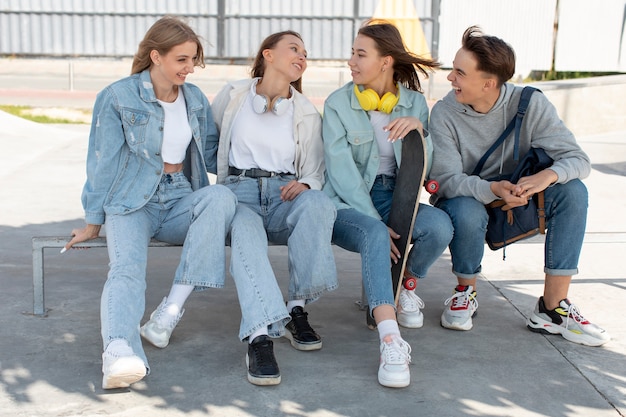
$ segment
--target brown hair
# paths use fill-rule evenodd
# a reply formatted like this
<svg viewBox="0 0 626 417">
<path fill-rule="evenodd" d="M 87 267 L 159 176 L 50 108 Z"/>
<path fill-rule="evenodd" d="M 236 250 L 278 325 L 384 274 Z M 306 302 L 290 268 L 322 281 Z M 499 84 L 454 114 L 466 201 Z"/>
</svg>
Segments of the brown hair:
<svg viewBox="0 0 626 417">
<path fill-rule="evenodd" d="M 377 50 L 381 56 L 391 56 L 394 61 L 393 67 L 394 73 L 394 82 L 398 82 L 413 90 L 422 92 L 421 86 L 417 71 L 421 73 L 427 78 L 432 70 L 440 67 L 440 63 L 435 60 L 418 56 L 418 55 L 408 50 L 403 41 L 399 29 L 388 21 L 379 19 L 371 19 L 364 22 L 357 34 L 369 37 L 375 41 Z"/>
<path fill-rule="evenodd" d="M 190 26 L 177 17 L 171 16 L 165 16 L 154 23 L 146 33 L 138 48 L 133 60 L 131 74 L 135 74 L 151 67 L 152 63 L 150 56 L 151 50 L 157 50 L 161 55 L 165 55 L 174 47 L 189 41 L 195 42 L 197 46 L 197 54 L 194 63 L 195 66 L 204 67 L 204 58 L 203 47 L 199 37 L 191 28 Z"/>
<path fill-rule="evenodd" d="M 267 49 L 274 49 L 277 43 L 284 37 L 288 35 L 294 36 L 303 41 L 303 40 L 300 34 L 291 30 L 286 30 L 269 35 L 261 44 L 253 63 L 251 73 L 253 78 L 264 76 L 265 66 L 265 59 L 262 52 Z M 298 92 L 302 93 L 302 77 L 297 80 L 290 83 Z"/>
<path fill-rule="evenodd" d="M 462 39 L 462 48 L 472 53 L 477 61 L 477 70 L 488 73 L 497 77 L 499 87 L 513 77 L 515 70 L 515 53 L 511 46 L 498 37 L 486 35 L 482 32 L 481 28 L 477 26 L 472 26 L 465 30 Z"/>
</svg>

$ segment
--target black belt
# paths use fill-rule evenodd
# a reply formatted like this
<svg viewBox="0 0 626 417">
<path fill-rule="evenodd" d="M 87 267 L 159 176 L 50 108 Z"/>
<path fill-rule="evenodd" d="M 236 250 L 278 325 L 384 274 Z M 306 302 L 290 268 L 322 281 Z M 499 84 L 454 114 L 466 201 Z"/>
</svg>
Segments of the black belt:
<svg viewBox="0 0 626 417">
<path fill-rule="evenodd" d="M 233 175 L 249 177 L 253 178 L 268 177 L 272 177 L 282 175 L 282 173 L 278 173 L 264 170 L 258 168 L 246 169 L 244 170 L 233 167 L 229 167 L 229 175 Z"/>
</svg>

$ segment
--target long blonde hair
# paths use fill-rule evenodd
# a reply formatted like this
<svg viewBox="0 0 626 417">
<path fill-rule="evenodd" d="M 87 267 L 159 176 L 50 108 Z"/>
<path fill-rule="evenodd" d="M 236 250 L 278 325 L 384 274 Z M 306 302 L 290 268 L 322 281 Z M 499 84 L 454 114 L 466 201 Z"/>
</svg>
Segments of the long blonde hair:
<svg viewBox="0 0 626 417">
<path fill-rule="evenodd" d="M 151 67 L 152 63 L 150 52 L 154 50 L 158 51 L 160 55 L 165 55 L 174 47 L 189 41 L 195 42 L 197 46 L 197 55 L 194 62 L 194 66 L 205 67 L 204 58 L 203 47 L 199 36 L 192 30 L 190 26 L 177 17 L 171 16 L 165 16 L 154 23 L 146 33 L 139 45 L 132 64 L 131 74 L 139 73 Z"/>
</svg>

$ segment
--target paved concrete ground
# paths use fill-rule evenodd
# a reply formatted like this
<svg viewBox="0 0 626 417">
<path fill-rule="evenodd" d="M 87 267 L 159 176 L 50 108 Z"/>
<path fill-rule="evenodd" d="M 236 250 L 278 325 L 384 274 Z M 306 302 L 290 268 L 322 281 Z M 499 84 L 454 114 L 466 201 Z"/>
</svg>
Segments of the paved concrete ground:
<svg viewBox="0 0 626 417">
<path fill-rule="evenodd" d="M 108 258 L 104 249 L 73 250 L 61 256 L 55 249 L 46 251 L 46 319 L 32 316 L 31 236 L 64 235 L 84 223 L 80 201 L 88 125 L 48 126 L 27 122 L 0 112 L 0 178 L 2 185 L 0 219 L 0 416 L 299 416 L 322 417 L 355 416 L 489 416 L 614 417 L 626 415 L 626 285 L 626 277 L 621 261 L 626 249 L 625 189 L 626 185 L 626 132 L 578 139 L 592 158 L 594 170 L 586 182 L 590 192 L 588 228 L 578 274 L 569 294 L 585 315 L 611 332 L 612 340 L 600 349 L 574 345 L 557 336 L 547 337 L 529 332 L 523 325 L 543 287 L 541 243 L 516 244 L 508 248 L 505 262 L 500 252 L 486 252 L 479 288 L 479 312 L 472 332 L 454 332 L 438 326 L 443 300 L 449 296 L 454 285 L 448 253 L 443 255 L 417 290 L 426 303 L 424 328 L 403 331 L 403 336 L 413 346 L 410 388 L 395 390 L 377 384 L 378 336 L 364 325 L 364 314 L 353 303 L 360 298 L 360 264 L 358 256 L 336 248 L 335 252 L 341 287 L 308 308 L 311 323 L 325 339 L 322 351 L 296 352 L 285 339 L 274 342 L 283 380 L 278 387 L 258 387 L 246 382 L 245 345 L 236 340 L 240 314 L 232 279 L 225 289 L 193 294 L 187 305 L 187 311 L 166 350 L 146 346 L 153 373 L 131 389 L 111 392 L 101 390 L 99 314 L 99 297 L 106 275 Z M 147 316 L 168 290 L 180 251 L 176 248 L 152 248 L 148 270 Z M 11 84 L 0 66 L 0 103 L 41 99 L 41 105 L 67 107 L 76 105 L 61 94 L 19 85 L 20 76 Z M 272 247 L 269 252 L 282 287 L 286 288 L 287 273 L 285 248 Z M 93 97 L 93 89 L 73 93 Z"/>
</svg>

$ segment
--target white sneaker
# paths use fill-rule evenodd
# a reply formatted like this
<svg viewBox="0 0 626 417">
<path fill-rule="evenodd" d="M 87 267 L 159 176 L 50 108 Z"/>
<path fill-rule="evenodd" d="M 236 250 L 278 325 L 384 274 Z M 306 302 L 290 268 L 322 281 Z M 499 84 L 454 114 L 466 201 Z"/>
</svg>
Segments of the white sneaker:
<svg viewBox="0 0 626 417">
<path fill-rule="evenodd" d="M 476 293 L 471 285 L 464 288 L 458 285 L 455 289 L 455 294 L 444 301 L 445 308 L 441 318 L 441 325 L 446 328 L 456 330 L 469 330 L 473 327 L 472 318 L 475 316 L 478 305 L 476 298 Z"/>
<path fill-rule="evenodd" d="M 423 301 L 415 292 L 415 290 L 409 290 L 405 288 L 401 288 L 399 298 L 397 320 L 399 325 L 408 328 L 421 328 L 423 325 L 423 314 L 421 311 L 425 306 Z"/>
<path fill-rule="evenodd" d="M 146 374 L 146 368 L 142 359 L 135 355 L 123 356 L 115 356 L 105 351 L 102 356 L 103 362 L 102 370 L 103 376 L 102 389 L 108 389 L 125 388 L 132 384 L 141 380 Z"/>
<path fill-rule="evenodd" d="M 410 354 L 411 350 L 411 346 L 398 335 L 386 335 L 380 345 L 380 362 L 378 374 L 378 382 L 383 386 L 396 388 L 407 387 L 410 383 L 410 377 L 409 364 L 411 360 Z"/>
<path fill-rule="evenodd" d="M 162 301 L 154 312 L 150 315 L 150 319 L 140 329 L 140 333 L 142 337 L 155 346 L 161 348 L 168 346 L 171 335 L 174 329 L 184 314 L 185 310 L 183 309 L 175 316 L 173 316 L 167 312 L 166 296 Z"/>
</svg>

